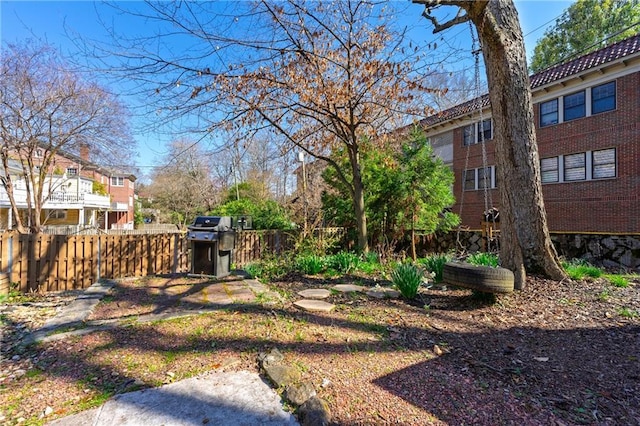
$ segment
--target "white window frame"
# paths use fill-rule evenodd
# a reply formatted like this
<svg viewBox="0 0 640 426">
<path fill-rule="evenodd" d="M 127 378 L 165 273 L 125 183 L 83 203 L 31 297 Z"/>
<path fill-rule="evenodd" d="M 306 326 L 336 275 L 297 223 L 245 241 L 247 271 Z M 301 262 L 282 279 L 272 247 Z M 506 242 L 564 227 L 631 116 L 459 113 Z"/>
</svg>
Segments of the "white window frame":
<svg viewBox="0 0 640 426">
<path fill-rule="evenodd" d="M 124 187 L 124 177 L 120 176 L 112 176 L 110 179 L 110 185 L 113 187 Z"/>
<path fill-rule="evenodd" d="M 557 166 L 558 181 L 546 181 L 542 180 L 542 184 L 567 183 L 601 180 L 614 179 L 618 177 L 617 148 L 613 147 L 599 150 L 581 152 L 564 155 L 560 155 L 556 157 L 548 157 L 541 159 L 541 174 L 544 174 L 545 168 L 543 164 L 546 160 L 557 159 Z M 577 158 L 582 155 L 584 159 L 583 163 L 585 167 L 576 167 L 579 168 L 584 168 L 584 179 L 566 179 L 566 175 L 565 171 L 567 158 Z M 601 177 L 597 177 L 596 167 L 605 165 L 613 166 L 613 174 L 609 174 Z M 604 162 L 604 159 L 598 159 L 597 156 L 599 155 L 613 157 L 613 161 Z M 546 170 L 554 170 L 552 167 Z"/>
<path fill-rule="evenodd" d="M 480 174 L 480 170 L 484 170 L 484 166 L 480 168 L 468 169 L 463 171 L 462 188 L 463 191 L 471 191 L 484 190 L 482 183 L 484 179 Z M 489 186 L 488 189 L 493 189 L 497 188 L 496 170 L 495 166 L 488 166 L 486 167 L 490 172 Z M 467 182 L 470 182 L 471 182 L 471 178 L 467 181 L 466 178 L 470 172 L 473 179 L 473 188 L 467 188 Z"/>
</svg>

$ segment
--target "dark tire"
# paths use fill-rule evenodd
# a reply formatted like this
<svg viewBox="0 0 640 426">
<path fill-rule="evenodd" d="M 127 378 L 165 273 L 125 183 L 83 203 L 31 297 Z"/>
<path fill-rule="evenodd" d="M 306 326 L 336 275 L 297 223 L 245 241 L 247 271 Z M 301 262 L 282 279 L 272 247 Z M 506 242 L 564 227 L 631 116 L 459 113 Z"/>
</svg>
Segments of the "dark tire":
<svg viewBox="0 0 640 426">
<path fill-rule="evenodd" d="M 448 262 L 444 265 L 443 272 L 443 282 L 451 285 L 464 287 L 483 292 L 494 293 L 507 293 L 514 291 L 514 275 L 512 271 L 501 267 L 496 268 L 472 265 L 467 263 L 452 262 Z"/>
</svg>

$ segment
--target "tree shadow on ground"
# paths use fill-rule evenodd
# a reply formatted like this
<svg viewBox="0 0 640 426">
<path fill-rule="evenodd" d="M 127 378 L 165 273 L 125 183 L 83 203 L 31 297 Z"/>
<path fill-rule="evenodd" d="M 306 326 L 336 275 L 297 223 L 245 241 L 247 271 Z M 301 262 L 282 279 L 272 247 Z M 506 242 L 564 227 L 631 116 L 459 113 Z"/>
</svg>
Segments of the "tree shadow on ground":
<svg viewBox="0 0 640 426">
<path fill-rule="evenodd" d="M 638 424 L 640 417 L 640 368 L 637 357 L 640 352 L 640 327 L 631 325 L 563 330 L 521 327 L 486 331 L 480 326 L 473 327 L 473 318 L 454 317 L 465 301 L 445 295 L 432 303 L 439 309 L 419 310 L 400 301 L 370 301 L 360 306 L 357 298 L 352 306 L 343 306 L 341 316 L 310 313 L 288 308 L 257 304 L 237 304 L 219 307 L 219 312 L 160 323 L 125 324 L 95 333 L 92 338 L 76 337 L 65 341 L 31 347 L 25 355 L 37 359 L 36 366 L 42 373 L 40 379 L 5 387 L 29 398 L 25 390 L 44 380 L 69 382 L 107 396 L 173 381 L 164 374 L 180 366 L 173 361 L 179 358 L 189 359 L 189 369 L 174 371 L 176 379 L 218 368 L 232 357 L 240 357 L 239 367 L 257 370 L 256 354 L 277 346 L 283 353 L 337 356 L 359 353 L 403 355 L 406 351 L 431 351 L 437 343 L 443 354 L 375 378 L 373 384 L 406 401 L 418 409 L 447 423 L 460 424 L 473 417 L 475 424 L 551 424 L 558 418 L 572 423 L 615 424 Z M 395 309 L 385 322 L 369 316 L 370 308 L 382 303 Z M 436 323 L 457 324 L 477 332 L 459 332 L 432 325 Z M 149 407 L 156 414 L 172 414 L 167 406 Z M 414 322 L 405 322 L 404 315 L 418 313 Z M 200 283 L 180 295 L 198 292 Z M 342 332 L 352 332 L 350 341 L 342 337 Z M 609 378 L 613 369 L 618 373 L 616 381 Z M 60 415 L 69 408 L 54 407 Z M 474 304 L 467 304 L 472 313 Z"/>
</svg>

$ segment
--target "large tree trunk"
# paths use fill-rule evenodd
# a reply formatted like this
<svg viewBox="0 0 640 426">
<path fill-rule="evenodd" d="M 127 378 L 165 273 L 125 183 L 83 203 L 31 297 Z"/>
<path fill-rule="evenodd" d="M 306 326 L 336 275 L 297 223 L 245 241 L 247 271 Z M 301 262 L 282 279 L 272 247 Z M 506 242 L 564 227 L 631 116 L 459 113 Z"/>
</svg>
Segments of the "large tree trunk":
<svg viewBox="0 0 640 426">
<path fill-rule="evenodd" d="M 523 289 L 526 277 L 525 272 L 541 273 L 554 279 L 562 279 L 565 274 L 559 263 L 558 257 L 549 235 L 542 193 L 539 160 L 534 123 L 533 110 L 522 32 L 515 7 L 511 0 L 493 0 L 471 4 L 466 11 L 478 30 L 486 66 L 492 114 L 495 125 L 495 147 L 498 183 L 501 205 L 501 261 L 505 267 L 515 272 L 515 288 Z"/>
<path fill-rule="evenodd" d="M 364 190 L 361 177 L 359 164 L 356 164 L 354 168 L 353 179 L 353 185 L 354 193 L 353 191 L 354 210 L 356 219 L 358 243 L 358 249 L 365 253 L 368 252 L 368 246 L 367 225 L 364 196 Z"/>
</svg>

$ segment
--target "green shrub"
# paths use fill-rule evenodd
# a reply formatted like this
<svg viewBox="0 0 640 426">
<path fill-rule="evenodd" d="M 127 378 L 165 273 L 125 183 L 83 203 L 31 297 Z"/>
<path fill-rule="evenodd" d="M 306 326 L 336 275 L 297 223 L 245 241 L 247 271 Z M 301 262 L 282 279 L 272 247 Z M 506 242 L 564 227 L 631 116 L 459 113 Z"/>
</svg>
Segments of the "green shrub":
<svg viewBox="0 0 640 426">
<path fill-rule="evenodd" d="M 260 279 L 264 281 L 272 281 L 282 277 L 291 271 L 290 261 L 286 257 L 278 258 L 272 257 L 274 258 L 266 258 L 254 263 L 249 264 L 244 267 L 245 272 L 246 272 L 254 278 Z"/>
<path fill-rule="evenodd" d="M 321 273 L 325 268 L 325 261 L 323 257 L 313 254 L 309 255 L 297 256 L 295 263 L 296 270 L 305 274 L 311 275 L 315 275 Z"/>
<path fill-rule="evenodd" d="M 495 267 L 494 268 L 499 266 L 499 259 L 497 255 L 493 253 L 478 252 L 470 255 L 466 260 L 469 264 L 480 266 Z"/>
<path fill-rule="evenodd" d="M 357 270 L 369 275 L 378 274 L 382 269 L 382 265 L 380 262 L 378 254 L 374 252 L 369 252 L 362 254 L 357 266 Z"/>
<path fill-rule="evenodd" d="M 434 254 L 424 258 L 418 259 L 418 263 L 426 268 L 430 272 L 434 274 L 434 282 L 438 283 L 442 282 L 443 276 L 443 272 L 444 264 L 451 260 L 452 260 L 452 256 L 448 254 Z"/>
<path fill-rule="evenodd" d="M 263 269 L 261 264 L 259 263 L 253 263 L 249 264 L 244 267 L 244 271 L 252 277 L 250 278 L 259 278 L 261 277 L 263 273 Z"/>
<path fill-rule="evenodd" d="M 598 278 L 603 275 L 603 271 L 597 267 L 593 266 L 583 259 L 573 259 L 570 261 L 563 261 L 562 265 L 565 270 L 570 278 L 574 280 L 581 280 L 585 278 L 585 277 Z"/>
<path fill-rule="evenodd" d="M 609 275 L 606 277 L 611 284 L 616 287 L 623 288 L 624 288 L 628 287 L 629 283 L 629 282 L 625 277 L 618 275 Z"/>
<path fill-rule="evenodd" d="M 328 262 L 330 267 L 342 273 L 349 273 L 354 271 L 358 267 L 360 263 L 360 259 L 356 254 L 348 252 L 339 252 L 329 257 Z"/>
<path fill-rule="evenodd" d="M 422 281 L 422 274 L 416 266 L 412 264 L 399 264 L 392 273 L 392 281 L 395 286 L 405 298 L 412 299 L 416 297 L 418 289 Z"/>
</svg>

